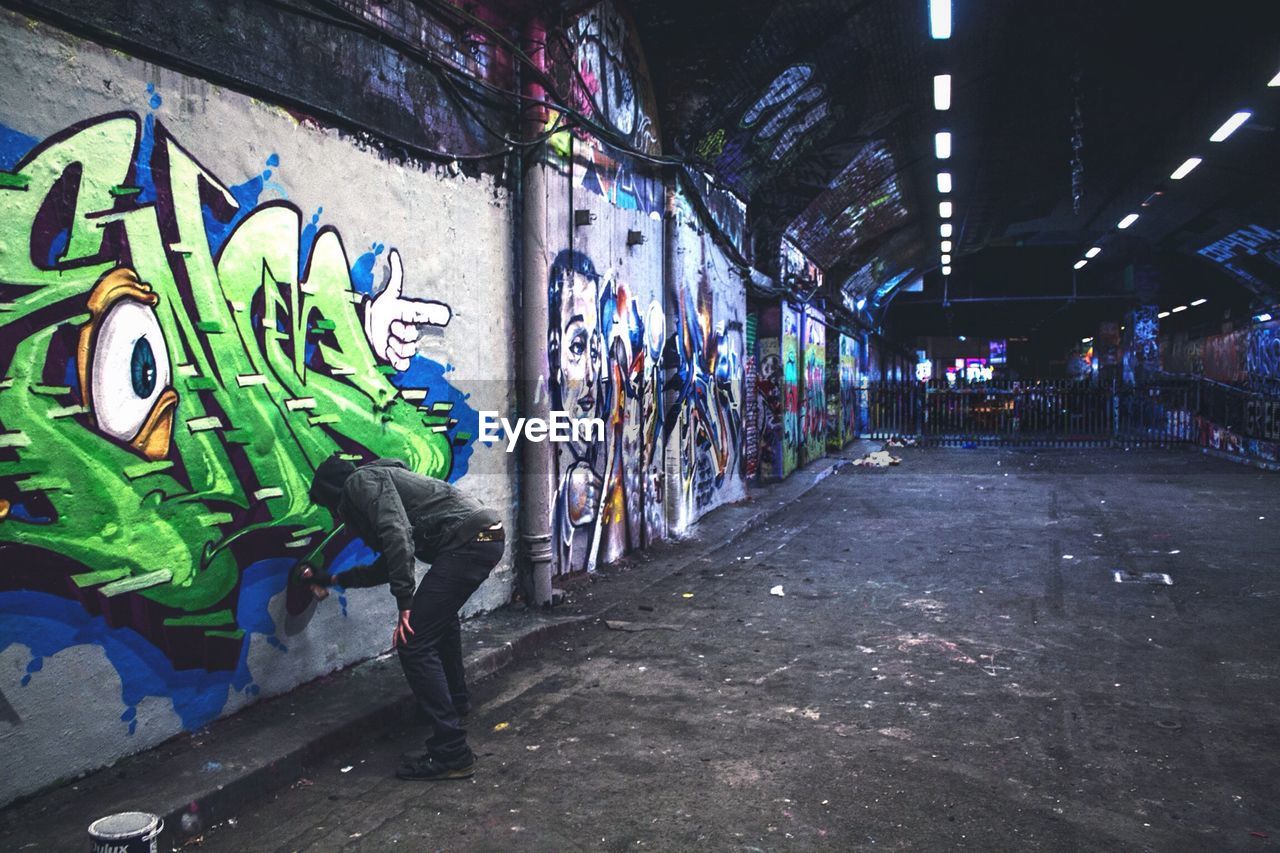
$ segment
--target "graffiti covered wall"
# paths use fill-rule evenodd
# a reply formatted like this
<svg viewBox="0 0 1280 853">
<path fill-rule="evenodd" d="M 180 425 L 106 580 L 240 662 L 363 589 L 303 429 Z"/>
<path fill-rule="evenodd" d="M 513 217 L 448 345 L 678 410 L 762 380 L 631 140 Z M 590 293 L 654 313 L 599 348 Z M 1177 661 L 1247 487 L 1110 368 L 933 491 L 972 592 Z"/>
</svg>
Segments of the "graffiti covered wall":
<svg viewBox="0 0 1280 853">
<path fill-rule="evenodd" d="M 531 329 L 546 322 L 545 390 L 551 411 L 564 411 L 574 418 L 602 418 L 606 427 L 604 439 L 549 445 L 552 574 L 588 571 L 667 535 L 664 438 L 667 428 L 665 355 L 670 331 L 664 292 L 663 221 L 666 199 L 664 180 L 642 161 L 606 143 L 583 127 L 555 134 L 527 191 L 539 193 L 545 221 L 526 224 L 535 235 L 531 270 L 541 266 L 547 286 L 547 317 L 528 319 Z M 659 152 L 652 95 L 633 28 L 620 9 L 606 1 L 589 8 L 548 41 L 552 72 L 580 109 L 642 151 Z"/>
<path fill-rule="evenodd" d="M 458 239 L 459 232 L 508 234 L 507 194 L 492 182 L 391 159 L 286 112 L 3 13 L 0 24 L 8 91 L 33 94 L 0 100 L 0 570 L 0 697 L 15 713 L 1 724 L 7 753 L 24 765 L 0 782 L 0 801 L 114 759 L 384 649 L 395 603 L 385 589 L 343 591 L 320 603 L 294 599 L 286 590 L 287 571 L 299 559 L 312 554 L 337 570 L 369 560 L 371 552 L 308 502 L 313 467 L 335 451 L 355 460 L 395 455 L 426 474 L 461 481 L 493 507 L 512 507 L 510 456 L 474 443 L 477 408 L 509 410 L 510 254 L 505 238 L 483 245 Z M 471 605 L 490 608 L 508 599 L 512 573 L 504 563 Z"/>
<path fill-rule="evenodd" d="M 840 450 L 856 437 L 857 413 L 857 345 L 854 338 L 841 333 L 836 346 L 828 348 L 827 370 L 828 450 Z"/>
<path fill-rule="evenodd" d="M 664 361 L 666 367 L 664 424 L 666 437 L 668 518 L 672 530 L 679 532 L 714 507 L 746 497 L 743 459 L 744 435 L 746 294 L 744 280 L 699 222 L 688 200 L 678 191 L 672 192 L 669 238 L 671 242 L 667 299 L 670 331 Z"/>
<path fill-rule="evenodd" d="M 759 471 L 762 479 L 783 479 L 796 469 L 799 461 L 799 446 L 801 438 L 799 374 L 800 368 L 800 313 L 792 304 L 779 300 L 760 307 L 757 329 L 757 368 L 755 416 L 759 450 Z"/>
<path fill-rule="evenodd" d="M 806 306 L 802 315 L 802 337 L 803 367 L 801 464 L 807 464 L 825 455 L 828 418 L 825 381 L 826 361 L 826 328 L 822 312 L 811 306 Z"/>
</svg>

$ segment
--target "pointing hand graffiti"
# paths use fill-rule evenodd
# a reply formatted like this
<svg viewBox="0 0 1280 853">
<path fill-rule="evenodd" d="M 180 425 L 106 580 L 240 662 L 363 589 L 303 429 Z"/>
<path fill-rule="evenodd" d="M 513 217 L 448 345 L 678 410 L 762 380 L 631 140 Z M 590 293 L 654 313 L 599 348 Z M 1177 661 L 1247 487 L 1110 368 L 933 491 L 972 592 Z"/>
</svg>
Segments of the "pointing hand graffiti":
<svg viewBox="0 0 1280 853">
<path fill-rule="evenodd" d="M 416 350 L 416 343 L 420 336 L 420 327 L 424 325 L 442 327 L 450 321 L 452 313 L 448 305 L 438 301 L 407 298 L 403 294 L 403 267 L 398 250 L 392 249 L 389 254 L 390 277 L 386 287 L 367 304 L 364 315 L 364 328 L 371 347 L 377 356 L 386 360 L 399 372 L 407 369 Z"/>
</svg>

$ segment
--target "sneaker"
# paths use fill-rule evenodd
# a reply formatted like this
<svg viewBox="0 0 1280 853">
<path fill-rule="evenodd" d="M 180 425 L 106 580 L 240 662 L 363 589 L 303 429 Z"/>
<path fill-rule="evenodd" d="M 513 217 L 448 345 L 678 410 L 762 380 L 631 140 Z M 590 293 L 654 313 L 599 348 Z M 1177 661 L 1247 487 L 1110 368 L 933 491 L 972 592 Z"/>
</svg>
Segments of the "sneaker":
<svg viewBox="0 0 1280 853">
<path fill-rule="evenodd" d="M 474 755 L 469 752 L 466 756 L 455 762 L 445 762 L 426 754 L 416 759 L 402 761 L 395 775 L 402 779 L 420 781 L 440 781 L 465 779 L 474 775 L 476 761 Z"/>
</svg>

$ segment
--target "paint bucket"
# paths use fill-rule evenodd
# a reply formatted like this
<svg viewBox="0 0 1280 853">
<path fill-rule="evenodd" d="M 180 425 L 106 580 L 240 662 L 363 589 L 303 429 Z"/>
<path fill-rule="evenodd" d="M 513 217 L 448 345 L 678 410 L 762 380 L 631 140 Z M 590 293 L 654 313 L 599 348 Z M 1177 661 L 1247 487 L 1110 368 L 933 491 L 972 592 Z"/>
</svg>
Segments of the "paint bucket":
<svg viewBox="0 0 1280 853">
<path fill-rule="evenodd" d="M 88 826 L 88 834 L 92 843 L 92 853 L 157 853 L 157 840 L 163 828 L 163 822 L 158 816 L 143 812 L 123 812 L 98 819 Z"/>
</svg>

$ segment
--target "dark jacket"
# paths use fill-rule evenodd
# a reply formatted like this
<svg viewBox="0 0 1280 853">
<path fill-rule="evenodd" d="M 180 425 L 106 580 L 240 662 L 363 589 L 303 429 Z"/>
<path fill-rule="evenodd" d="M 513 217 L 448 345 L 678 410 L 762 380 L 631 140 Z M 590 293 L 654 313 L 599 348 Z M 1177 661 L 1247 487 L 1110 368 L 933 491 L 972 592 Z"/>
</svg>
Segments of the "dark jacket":
<svg viewBox="0 0 1280 853">
<path fill-rule="evenodd" d="M 414 473 L 397 459 L 379 459 L 355 469 L 343 485 L 338 509 L 348 528 L 381 554 L 375 563 L 339 574 L 334 580 L 344 586 L 361 587 L 389 583 L 400 610 L 410 609 L 415 588 L 414 556 L 430 564 L 442 552 L 469 542 L 476 534 L 500 521 L 499 514 L 445 481 Z"/>
</svg>

